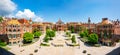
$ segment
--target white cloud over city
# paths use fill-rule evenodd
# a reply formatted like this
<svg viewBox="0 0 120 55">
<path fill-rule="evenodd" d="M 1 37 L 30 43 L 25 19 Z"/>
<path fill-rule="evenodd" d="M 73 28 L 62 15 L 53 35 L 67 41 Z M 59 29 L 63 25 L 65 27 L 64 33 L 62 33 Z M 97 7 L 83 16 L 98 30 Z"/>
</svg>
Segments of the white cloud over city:
<svg viewBox="0 0 120 55">
<path fill-rule="evenodd" d="M 0 0 L 0 14 L 1 16 L 5 16 L 10 14 L 14 11 L 16 10 L 17 5 L 13 2 L 10 0 Z"/>
<path fill-rule="evenodd" d="M 15 16 L 18 18 L 28 18 L 26 19 L 32 18 L 33 20 L 34 21 L 39 22 L 40 20 L 40 22 L 44 20 L 42 18 L 38 16 L 33 12 L 29 9 L 24 9 L 24 11 L 18 11 Z"/>
<path fill-rule="evenodd" d="M 24 11 L 22 11 L 17 9 L 17 4 L 15 4 L 12 0 L 0 0 L 0 16 L 17 17 L 17 18 L 26 18 L 26 19 L 32 18 L 32 20 L 38 22 L 40 21 L 40 22 L 44 20 L 39 16 L 36 15 L 35 12 L 31 11 L 30 9 L 24 9 Z M 17 13 L 14 12 L 16 9 Z M 18 10 L 18 11 L 17 10 Z M 14 13 L 14 14 L 13 13 Z"/>
</svg>

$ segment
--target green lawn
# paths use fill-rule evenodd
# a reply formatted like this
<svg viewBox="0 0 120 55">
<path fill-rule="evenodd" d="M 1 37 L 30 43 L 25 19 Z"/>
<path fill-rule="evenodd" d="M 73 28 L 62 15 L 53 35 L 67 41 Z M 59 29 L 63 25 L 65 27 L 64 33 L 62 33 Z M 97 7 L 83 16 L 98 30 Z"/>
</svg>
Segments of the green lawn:
<svg viewBox="0 0 120 55">
<path fill-rule="evenodd" d="M 40 46 L 51 46 L 49 44 L 41 43 Z"/>
<path fill-rule="evenodd" d="M 0 46 L 2 48 L 6 50 L 9 50 L 12 49 L 6 46 Z"/>
<path fill-rule="evenodd" d="M 80 41 L 87 42 L 88 42 L 88 37 L 79 38 L 82 40 Z"/>
<path fill-rule="evenodd" d="M 39 39 L 40 38 L 35 38 L 33 41 L 33 42 L 21 45 L 23 46 L 27 46 L 32 44 L 38 41 Z"/>
</svg>

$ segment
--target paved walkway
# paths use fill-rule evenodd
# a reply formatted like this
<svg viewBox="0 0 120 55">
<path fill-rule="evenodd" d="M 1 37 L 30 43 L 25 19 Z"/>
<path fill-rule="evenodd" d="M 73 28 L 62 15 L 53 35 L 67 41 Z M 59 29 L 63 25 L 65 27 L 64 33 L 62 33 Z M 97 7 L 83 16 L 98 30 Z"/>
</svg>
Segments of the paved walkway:
<svg viewBox="0 0 120 55">
<path fill-rule="evenodd" d="M 84 44 L 81 40 L 80 43 L 80 49 L 77 47 L 72 47 L 64 45 L 64 47 L 55 47 L 51 45 L 52 46 L 47 47 L 43 47 L 43 45 L 40 49 L 39 46 L 40 48 L 39 44 L 40 46 L 40 40 L 42 40 L 43 39 L 45 35 L 42 35 L 40 39 L 36 42 L 33 44 L 26 46 L 22 47 L 16 46 L 10 46 L 11 50 L 8 51 L 12 52 L 17 55 L 30 55 L 28 54 L 33 53 L 33 55 L 85 55 L 89 54 L 94 55 L 104 55 L 116 48 L 120 46 L 120 43 L 119 43 L 114 47 L 109 47 L 105 46 L 99 47 L 91 47 L 84 45 Z M 59 39 L 65 40 L 64 34 L 66 33 L 61 32 L 63 33 L 56 33 L 56 37 L 52 38 L 54 39 L 52 40 Z M 87 50 L 87 53 L 84 54 L 83 52 L 82 54 L 83 50 Z M 36 49 L 38 49 L 38 52 L 34 53 L 35 48 Z M 76 38 L 78 42 L 79 39 Z M 23 52 L 19 52 L 22 50 L 23 50 Z M 79 36 L 75 34 L 77 37 Z M 52 42 L 51 40 L 50 42 Z"/>
</svg>

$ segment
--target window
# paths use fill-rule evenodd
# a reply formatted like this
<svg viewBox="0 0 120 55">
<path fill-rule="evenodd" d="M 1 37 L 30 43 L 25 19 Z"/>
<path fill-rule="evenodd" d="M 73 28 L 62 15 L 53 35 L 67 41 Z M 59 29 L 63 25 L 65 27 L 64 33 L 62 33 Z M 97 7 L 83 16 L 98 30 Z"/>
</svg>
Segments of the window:
<svg viewBox="0 0 120 55">
<path fill-rule="evenodd" d="M 16 38 L 16 34 L 14 34 L 14 38 Z"/>
<path fill-rule="evenodd" d="M 20 29 L 17 30 L 20 31 Z"/>
<path fill-rule="evenodd" d="M 15 28 L 13 31 L 14 32 L 16 32 Z"/>
<path fill-rule="evenodd" d="M 18 43 L 20 42 L 19 40 Z"/>
<path fill-rule="evenodd" d="M 11 45 L 11 42 L 9 42 L 9 45 Z"/>
<path fill-rule="evenodd" d="M 8 38 L 11 39 L 11 35 L 8 35 Z"/>
<path fill-rule="evenodd" d="M 7 32 L 7 29 L 6 30 Z"/>
<path fill-rule="evenodd" d="M 9 32 L 12 32 L 11 28 L 10 30 L 9 28 Z"/>
<path fill-rule="evenodd" d="M 9 33 L 8 38 L 11 39 L 12 37 L 11 33 L 10 35 Z"/>
<path fill-rule="evenodd" d="M 13 44 L 16 44 L 16 42 L 13 42 Z"/>
</svg>

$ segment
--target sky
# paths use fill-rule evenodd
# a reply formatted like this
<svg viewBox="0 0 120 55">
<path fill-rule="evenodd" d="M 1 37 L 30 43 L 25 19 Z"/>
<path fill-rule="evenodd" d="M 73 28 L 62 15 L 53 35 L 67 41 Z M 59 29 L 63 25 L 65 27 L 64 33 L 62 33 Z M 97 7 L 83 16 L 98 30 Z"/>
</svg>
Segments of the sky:
<svg viewBox="0 0 120 55">
<path fill-rule="evenodd" d="M 14 17 L 19 18 L 24 18 L 28 19 L 32 18 L 33 21 L 40 22 L 57 22 L 59 18 L 60 19 L 64 22 L 86 22 L 88 21 L 88 17 L 90 17 L 91 21 L 91 22 L 96 23 L 101 22 L 102 18 L 108 18 L 110 20 L 114 20 L 119 19 L 120 21 L 120 0 L 0 0 L 0 16 Z"/>
</svg>

